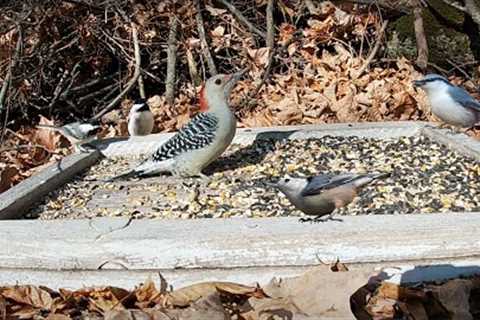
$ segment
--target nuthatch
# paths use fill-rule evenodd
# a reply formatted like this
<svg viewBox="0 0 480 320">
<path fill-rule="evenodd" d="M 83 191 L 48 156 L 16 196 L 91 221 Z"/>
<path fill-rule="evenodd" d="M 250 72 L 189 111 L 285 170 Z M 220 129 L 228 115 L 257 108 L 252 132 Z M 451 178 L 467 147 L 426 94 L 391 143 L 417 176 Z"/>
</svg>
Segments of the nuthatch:
<svg viewBox="0 0 480 320">
<path fill-rule="evenodd" d="M 480 121 L 480 103 L 472 97 L 462 88 L 453 85 L 445 78 L 436 74 L 429 74 L 420 80 L 413 81 L 414 86 L 422 88 L 426 92 L 431 105 L 432 113 L 446 123 L 454 126 L 466 128 L 471 128 Z"/>
<path fill-rule="evenodd" d="M 134 103 L 129 113 L 128 120 L 128 131 L 130 136 L 140 136 L 149 135 L 152 131 L 154 123 L 154 118 L 152 113 L 146 100 L 144 99 L 137 99 Z"/>
<path fill-rule="evenodd" d="M 313 220 L 315 222 L 322 222 L 332 219 L 334 210 L 347 205 L 356 197 L 358 188 L 368 184 L 376 179 L 385 177 L 389 175 L 388 173 L 382 173 L 380 174 L 344 174 L 336 175 L 326 174 L 304 178 L 295 178 L 287 176 L 281 179 L 276 183 L 265 183 L 268 185 L 278 188 L 289 200 L 297 209 L 308 215 L 316 216 Z M 302 219 L 299 221 L 313 221 L 310 219 Z M 327 215 L 326 219 L 320 219 Z"/>
<path fill-rule="evenodd" d="M 73 122 L 59 127 L 51 125 L 40 124 L 36 126 L 40 128 L 44 128 L 56 131 L 60 133 L 67 138 L 74 147 L 75 151 L 79 151 L 86 152 L 85 146 L 90 146 L 89 143 L 96 138 L 96 134 L 101 127 L 98 125 L 94 125 L 90 123 Z"/>
</svg>

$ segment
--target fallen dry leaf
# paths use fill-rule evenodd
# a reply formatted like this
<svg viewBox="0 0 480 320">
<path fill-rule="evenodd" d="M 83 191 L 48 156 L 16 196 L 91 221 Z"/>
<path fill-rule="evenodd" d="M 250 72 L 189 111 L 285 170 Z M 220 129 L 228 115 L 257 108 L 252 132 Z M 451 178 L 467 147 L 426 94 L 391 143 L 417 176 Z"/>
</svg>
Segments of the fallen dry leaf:
<svg viewBox="0 0 480 320">
<path fill-rule="evenodd" d="M 164 305 L 169 306 L 183 307 L 187 306 L 203 297 L 206 297 L 216 292 L 232 294 L 233 295 L 239 295 L 249 297 L 253 297 L 262 298 L 266 296 L 262 289 L 258 287 L 247 286 L 230 282 L 204 282 L 178 289 L 166 294 L 163 303 Z"/>
<path fill-rule="evenodd" d="M 62 137 L 61 135 L 53 130 L 44 128 L 38 128 L 33 132 L 32 141 L 38 144 L 43 146 L 50 151 L 54 152 Z M 42 116 L 40 116 L 39 124 L 50 125 L 54 125 L 54 121 L 46 118 Z"/>
</svg>

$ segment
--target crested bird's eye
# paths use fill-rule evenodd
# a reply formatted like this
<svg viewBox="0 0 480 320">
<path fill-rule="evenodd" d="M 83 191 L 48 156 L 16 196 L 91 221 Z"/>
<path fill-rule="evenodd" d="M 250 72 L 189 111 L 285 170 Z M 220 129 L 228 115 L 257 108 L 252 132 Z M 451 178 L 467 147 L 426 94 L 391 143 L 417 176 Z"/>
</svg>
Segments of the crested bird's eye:
<svg viewBox="0 0 480 320">
<path fill-rule="evenodd" d="M 285 178 L 284 181 L 286 183 L 287 183 L 291 180 L 289 178 Z"/>
<path fill-rule="evenodd" d="M 216 85 L 220 85 L 222 83 L 221 79 L 216 79 L 215 82 Z"/>
</svg>

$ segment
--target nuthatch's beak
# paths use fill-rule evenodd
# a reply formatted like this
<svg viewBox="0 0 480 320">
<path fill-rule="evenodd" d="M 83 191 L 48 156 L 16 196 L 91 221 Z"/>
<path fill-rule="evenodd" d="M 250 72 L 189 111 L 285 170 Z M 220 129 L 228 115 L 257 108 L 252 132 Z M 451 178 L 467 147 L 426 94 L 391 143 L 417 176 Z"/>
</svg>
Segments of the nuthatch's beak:
<svg viewBox="0 0 480 320">
<path fill-rule="evenodd" d="M 273 187 L 277 187 L 277 184 L 275 183 L 265 181 L 263 182 L 266 186 Z"/>
<path fill-rule="evenodd" d="M 412 80 L 412 85 L 415 87 L 419 87 L 423 86 L 424 82 L 423 80 L 414 80 L 413 82 Z"/>
</svg>

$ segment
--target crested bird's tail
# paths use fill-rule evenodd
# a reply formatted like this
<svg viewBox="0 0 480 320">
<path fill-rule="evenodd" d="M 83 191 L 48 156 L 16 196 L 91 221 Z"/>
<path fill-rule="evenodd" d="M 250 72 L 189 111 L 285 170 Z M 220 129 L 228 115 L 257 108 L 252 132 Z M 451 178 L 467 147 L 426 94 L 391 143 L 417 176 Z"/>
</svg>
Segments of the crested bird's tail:
<svg viewBox="0 0 480 320">
<path fill-rule="evenodd" d="M 375 180 L 389 177 L 391 175 L 390 171 L 385 173 L 375 173 L 362 175 L 358 175 L 358 177 L 353 181 L 352 181 L 355 187 L 361 187 L 366 185 L 374 181 Z"/>
</svg>

